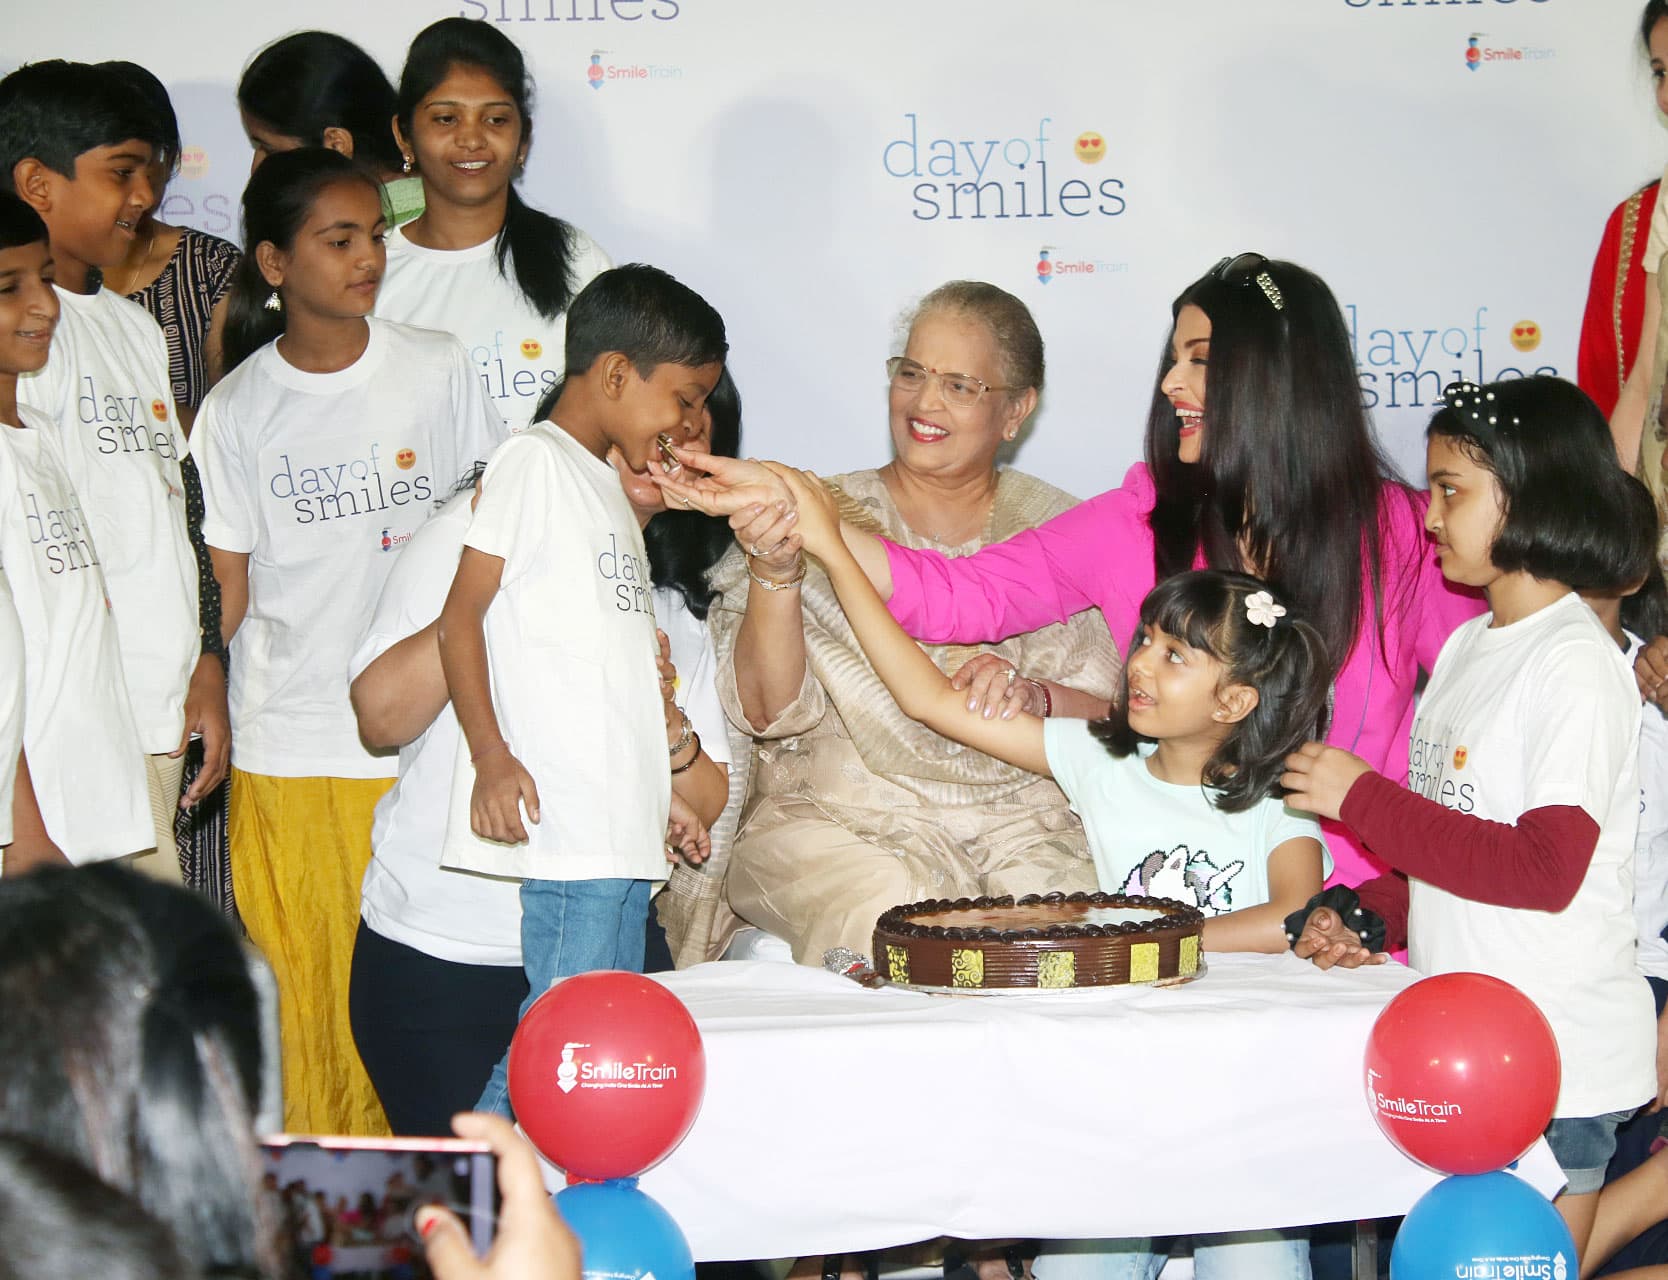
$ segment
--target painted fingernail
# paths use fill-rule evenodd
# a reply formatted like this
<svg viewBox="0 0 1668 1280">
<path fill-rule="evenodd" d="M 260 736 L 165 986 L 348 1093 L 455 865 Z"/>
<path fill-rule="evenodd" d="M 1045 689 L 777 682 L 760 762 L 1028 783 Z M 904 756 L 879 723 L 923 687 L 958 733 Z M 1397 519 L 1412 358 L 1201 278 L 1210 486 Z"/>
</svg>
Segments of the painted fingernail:
<svg viewBox="0 0 1668 1280">
<path fill-rule="evenodd" d="M 416 1225 L 420 1238 L 426 1239 L 439 1224 L 439 1214 L 431 1212 L 419 1213 Z"/>
</svg>

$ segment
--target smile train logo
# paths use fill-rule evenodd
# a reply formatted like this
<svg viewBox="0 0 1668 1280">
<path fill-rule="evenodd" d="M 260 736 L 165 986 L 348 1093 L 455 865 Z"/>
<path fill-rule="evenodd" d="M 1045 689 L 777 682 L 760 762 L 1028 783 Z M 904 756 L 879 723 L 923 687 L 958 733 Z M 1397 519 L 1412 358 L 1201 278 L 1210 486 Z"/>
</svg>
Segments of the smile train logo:
<svg viewBox="0 0 1668 1280">
<path fill-rule="evenodd" d="M 603 86 L 605 74 L 602 64 L 602 56 L 605 51 L 595 49 L 590 57 L 586 75 L 589 86 L 594 90 L 600 90 Z"/>
<path fill-rule="evenodd" d="M 1469 71 L 1476 72 L 1479 68 L 1482 56 L 1479 42 L 1484 33 L 1472 33 L 1468 38 L 1464 59 L 1466 67 Z"/>
<path fill-rule="evenodd" d="M 577 1087 L 579 1069 L 574 1060 L 575 1049 L 589 1047 L 587 1042 L 567 1042 L 562 1048 L 560 1061 L 557 1071 L 557 1086 L 565 1095 Z"/>
</svg>

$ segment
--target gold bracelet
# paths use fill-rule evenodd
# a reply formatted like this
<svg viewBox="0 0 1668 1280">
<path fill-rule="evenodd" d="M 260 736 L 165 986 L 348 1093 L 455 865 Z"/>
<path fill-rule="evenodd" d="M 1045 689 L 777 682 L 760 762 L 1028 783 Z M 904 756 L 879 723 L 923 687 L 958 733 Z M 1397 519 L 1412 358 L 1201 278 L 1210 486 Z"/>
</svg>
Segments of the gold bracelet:
<svg viewBox="0 0 1668 1280">
<path fill-rule="evenodd" d="M 749 577 L 756 583 L 768 591 L 780 591 L 796 587 L 805 579 L 807 569 L 805 557 L 801 552 L 797 571 L 792 578 L 778 582 L 762 577 L 754 571 L 751 556 L 746 556 L 746 566 Z"/>
</svg>

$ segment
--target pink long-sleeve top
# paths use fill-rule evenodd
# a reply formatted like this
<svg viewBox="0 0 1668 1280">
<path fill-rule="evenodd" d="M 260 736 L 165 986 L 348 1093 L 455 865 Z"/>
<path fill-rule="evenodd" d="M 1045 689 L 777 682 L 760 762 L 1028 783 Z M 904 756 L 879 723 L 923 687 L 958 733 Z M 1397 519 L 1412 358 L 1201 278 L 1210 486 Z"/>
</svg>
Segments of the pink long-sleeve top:
<svg viewBox="0 0 1668 1280">
<path fill-rule="evenodd" d="M 960 559 L 886 544 L 893 585 L 890 612 L 911 635 L 931 643 L 989 643 L 1063 619 L 1092 606 L 1101 608 L 1115 641 L 1124 649 L 1135 635 L 1142 600 L 1155 584 L 1154 541 L 1149 519 L 1157 493 L 1146 465 L 1132 465 L 1120 487 L 1092 498 L 1033 529 Z M 1482 597 L 1446 583 L 1423 527 L 1426 496 L 1399 485 L 1386 485 L 1381 502 L 1382 649 L 1364 568 L 1364 615 L 1356 640 L 1336 679 L 1329 743 L 1356 753 L 1388 778 L 1406 781 L 1415 688 L 1420 668 L 1430 671 L 1444 641 L 1457 625 L 1484 610 Z M 1341 824 L 1322 823 L 1335 866 L 1331 883 L 1356 884 L 1387 871 Z"/>
</svg>

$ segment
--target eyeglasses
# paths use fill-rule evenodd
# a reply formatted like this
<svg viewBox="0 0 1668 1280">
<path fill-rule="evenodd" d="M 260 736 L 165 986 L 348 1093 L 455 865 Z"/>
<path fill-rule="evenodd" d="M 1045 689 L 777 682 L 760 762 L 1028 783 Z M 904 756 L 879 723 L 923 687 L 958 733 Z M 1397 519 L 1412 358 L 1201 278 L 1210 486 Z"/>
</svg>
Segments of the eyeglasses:
<svg viewBox="0 0 1668 1280">
<path fill-rule="evenodd" d="M 943 399 L 950 407 L 969 408 L 977 404 L 985 392 L 1014 390 L 1009 386 L 995 386 L 971 375 L 929 369 L 904 356 L 895 356 L 888 359 L 885 366 L 891 385 L 898 390 L 911 393 L 923 390 L 931 378 L 938 378 Z"/>
<path fill-rule="evenodd" d="M 1211 278 L 1232 286 L 1248 286 L 1254 283 L 1258 286 L 1276 311 L 1283 311 L 1284 303 L 1283 294 L 1268 271 L 1269 261 L 1263 254 L 1249 252 L 1221 259 L 1209 273 Z"/>
</svg>

